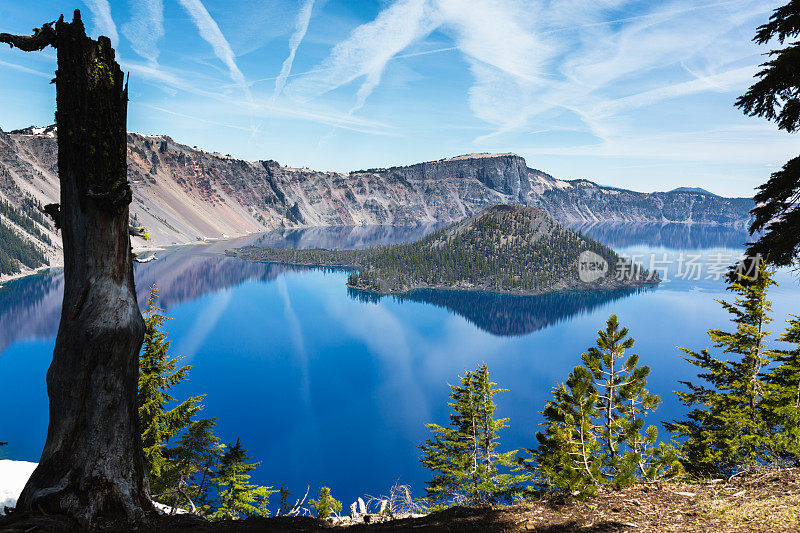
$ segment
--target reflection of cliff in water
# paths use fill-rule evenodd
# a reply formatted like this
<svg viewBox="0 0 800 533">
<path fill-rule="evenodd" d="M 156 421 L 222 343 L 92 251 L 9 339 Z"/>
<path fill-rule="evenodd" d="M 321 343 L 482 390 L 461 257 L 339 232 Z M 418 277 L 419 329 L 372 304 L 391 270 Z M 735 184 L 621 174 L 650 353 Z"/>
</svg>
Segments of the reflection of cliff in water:
<svg viewBox="0 0 800 533">
<path fill-rule="evenodd" d="M 60 316 L 63 293 L 63 274 L 59 271 L 55 271 L 19 279 L 10 283 L 0 291 L 0 355 L 14 341 L 22 339 L 43 339 L 54 336 L 57 331 Z"/>
<path fill-rule="evenodd" d="M 157 283 L 159 294 L 159 306 L 167 310 L 176 305 L 199 298 L 211 293 L 237 286 L 248 281 L 272 281 L 284 272 L 301 270 L 305 268 L 271 263 L 251 263 L 220 255 L 191 254 L 187 253 L 173 253 L 153 262 L 137 265 L 135 276 L 139 304 L 143 310 L 146 306 L 149 288 L 153 283 Z"/>
<path fill-rule="evenodd" d="M 741 249 L 745 243 L 753 240 L 744 229 L 725 226 L 715 226 L 703 224 L 663 224 L 585 223 L 583 224 L 567 224 L 570 228 L 611 247 L 623 247 L 641 245 L 687 250 L 694 249 L 725 248 Z"/>
<path fill-rule="evenodd" d="M 679 249 L 739 248 L 752 239 L 744 229 L 725 226 L 716 226 L 705 224 L 645 224 L 596 222 L 598 223 L 566 224 L 572 229 L 612 247 L 623 247 L 641 245 Z M 257 246 L 274 247 L 342 249 L 359 249 L 380 244 L 391 244 L 418 240 L 444 225 L 434 224 L 407 227 L 383 226 L 314 227 L 279 230 L 260 235 L 250 243 Z"/>
<path fill-rule="evenodd" d="M 442 224 L 424 224 L 422 225 L 404 227 L 379 225 L 361 226 L 315 227 L 282 230 L 278 230 L 261 235 L 253 244 L 257 246 L 304 249 L 319 248 L 343 250 L 348 249 L 360 249 L 381 244 L 393 244 L 418 240 L 435 230 L 443 226 Z"/>
<path fill-rule="evenodd" d="M 393 298 L 398 301 L 410 301 L 429 304 L 448 309 L 452 313 L 460 315 L 481 329 L 498 336 L 511 336 L 524 335 L 558 323 L 577 315 L 582 315 L 608 303 L 653 289 L 648 287 L 609 290 L 561 292 L 536 296 L 518 296 L 476 291 L 455 291 L 426 289 L 416 290 L 403 295 L 386 296 L 351 288 L 347 291 L 352 298 L 365 302 L 377 302 L 384 298 Z"/>
<path fill-rule="evenodd" d="M 157 283 L 159 290 L 159 306 L 167 310 L 176 305 L 199 298 L 207 294 L 233 287 L 250 280 L 271 281 L 284 272 L 299 270 L 303 268 L 283 265 L 246 262 L 217 254 L 201 247 L 198 251 L 183 250 L 165 253 L 156 261 L 136 265 L 135 278 L 139 305 L 143 310 L 146 306 L 150 285 Z M 45 274 L 23 278 L 10 283 L 0 293 L 0 354 L 15 341 L 29 339 L 47 339 L 56 335 L 60 318 L 63 290 L 63 272 L 59 269 Z"/>
</svg>

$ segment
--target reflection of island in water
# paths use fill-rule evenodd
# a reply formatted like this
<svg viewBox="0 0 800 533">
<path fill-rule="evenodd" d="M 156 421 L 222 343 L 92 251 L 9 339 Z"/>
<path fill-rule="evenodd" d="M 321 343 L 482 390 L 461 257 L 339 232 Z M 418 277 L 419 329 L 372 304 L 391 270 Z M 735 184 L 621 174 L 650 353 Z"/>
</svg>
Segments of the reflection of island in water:
<svg viewBox="0 0 800 533">
<path fill-rule="evenodd" d="M 250 280 L 271 281 L 284 272 L 303 269 L 283 265 L 247 262 L 222 256 L 223 250 L 259 241 L 267 246 L 322 247 L 343 249 L 419 239 L 438 226 L 396 227 L 386 226 L 332 227 L 285 230 L 238 240 L 158 252 L 158 261 L 136 265 L 135 275 L 139 304 L 146 305 L 148 288 L 154 281 L 159 284 L 161 306 L 167 309 L 216 291 L 230 288 Z M 497 335 L 519 335 L 531 332 L 642 290 L 619 290 L 579 293 L 559 293 L 534 297 L 508 296 L 484 293 L 465 293 L 450 291 L 419 291 L 403 296 L 401 300 L 423 302 L 445 308 L 465 318 L 484 330 Z M 0 291 L 0 354 L 14 342 L 29 339 L 45 339 L 55 337 L 59 323 L 63 290 L 63 275 L 59 269 L 50 272 L 13 281 Z M 573 227 L 610 246 L 657 245 L 686 250 L 698 250 L 716 247 L 737 247 L 748 239 L 746 232 L 732 228 L 678 224 L 660 225 L 598 224 Z M 372 301 L 376 296 L 365 297 L 362 292 L 358 299 Z"/>
<path fill-rule="evenodd" d="M 478 291 L 471 292 L 463 291 L 420 289 L 401 295 L 378 295 L 371 292 L 349 288 L 348 292 L 351 297 L 359 301 L 376 303 L 384 298 L 392 298 L 396 301 L 410 301 L 429 304 L 444 308 L 457 315 L 461 316 L 481 329 L 497 336 L 516 336 L 531 333 L 566 320 L 576 315 L 582 315 L 608 303 L 653 289 L 652 287 L 639 287 L 608 290 L 584 291 L 571 291 L 533 296 L 508 295 Z"/>
</svg>

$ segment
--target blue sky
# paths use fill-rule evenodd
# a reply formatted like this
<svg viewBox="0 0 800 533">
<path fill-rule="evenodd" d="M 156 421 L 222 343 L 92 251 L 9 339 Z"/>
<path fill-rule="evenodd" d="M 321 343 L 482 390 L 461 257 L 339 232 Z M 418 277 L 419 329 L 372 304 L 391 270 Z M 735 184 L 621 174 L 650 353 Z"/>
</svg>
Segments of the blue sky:
<svg viewBox="0 0 800 533">
<path fill-rule="evenodd" d="M 744 117 L 732 104 L 749 86 L 766 49 L 750 42 L 755 30 L 782 1 L 762 0 L 677 0 L 673 1 L 579 0 L 274 0 L 252 1 L 222 0 L 0 0 L 0 31 L 22 33 L 80 7 L 90 35 L 108 34 L 117 48 L 122 68 L 130 73 L 129 131 L 169 135 L 180 142 L 248 159 L 273 159 L 288 165 L 340 171 L 412 163 L 472 152 L 515 152 L 525 157 L 529 165 L 565 179 L 580 178 L 642 191 L 667 190 L 681 185 L 705 187 L 718 194 L 747 196 L 797 151 L 797 139 L 761 119 Z M 47 84 L 55 67 L 55 52 L 24 53 L 3 46 L 0 50 L 0 127 L 5 130 L 53 123 L 54 87 Z"/>
</svg>

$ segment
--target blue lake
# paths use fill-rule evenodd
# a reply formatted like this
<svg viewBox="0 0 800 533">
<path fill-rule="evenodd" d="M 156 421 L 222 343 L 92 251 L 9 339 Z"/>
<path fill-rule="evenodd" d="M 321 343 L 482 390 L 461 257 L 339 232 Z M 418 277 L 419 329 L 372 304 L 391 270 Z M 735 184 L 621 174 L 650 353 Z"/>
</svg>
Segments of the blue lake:
<svg viewBox="0 0 800 533">
<path fill-rule="evenodd" d="M 500 436 L 503 449 L 531 446 L 552 387 L 568 375 L 612 312 L 629 328 L 642 363 L 651 366 L 650 389 L 663 397 L 663 405 L 649 421 L 654 424 L 680 416 L 683 410 L 673 393 L 679 379 L 693 378 L 693 371 L 674 347 L 708 348 L 707 329 L 728 327 L 728 317 L 714 298 L 733 298 L 717 275 L 748 238 L 744 233 L 722 228 L 599 226 L 580 230 L 658 270 L 666 281 L 650 290 L 557 294 L 538 297 L 511 297 L 480 293 L 422 291 L 405 298 L 372 298 L 346 288 L 347 273 L 243 262 L 222 256 L 223 249 L 255 241 L 271 245 L 348 248 L 419 238 L 432 228 L 333 228 L 275 233 L 257 238 L 160 252 L 156 261 L 136 266 L 140 302 L 145 302 L 148 285 L 158 282 L 173 352 L 192 365 L 190 380 L 173 391 L 179 397 L 206 393 L 203 416 L 219 418 L 217 433 L 226 443 L 240 437 L 254 460 L 263 461 L 253 479 L 262 484 L 287 487 L 296 495 L 327 484 L 346 507 L 356 496 L 386 494 L 395 481 L 410 484 L 415 495 L 423 495 L 427 472 L 419 466 L 417 445 L 427 437 L 426 422 L 448 423 L 447 385 L 480 362 L 487 362 L 492 379 L 511 391 L 497 396 L 499 415 L 512 419 Z M 6 458 L 38 461 L 48 426 L 45 371 L 50 363 L 60 312 L 63 277 L 56 271 L 10 283 L 0 294 L 0 440 L 10 442 L 3 450 Z M 780 331 L 789 313 L 800 313 L 798 279 L 788 271 L 776 274 L 780 285 L 771 291 L 775 314 L 774 331 Z"/>
</svg>

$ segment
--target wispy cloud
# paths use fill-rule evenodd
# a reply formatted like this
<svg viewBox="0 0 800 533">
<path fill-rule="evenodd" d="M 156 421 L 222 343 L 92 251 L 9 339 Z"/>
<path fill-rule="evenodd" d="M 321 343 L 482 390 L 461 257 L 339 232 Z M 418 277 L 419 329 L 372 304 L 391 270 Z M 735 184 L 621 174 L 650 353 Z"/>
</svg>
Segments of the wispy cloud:
<svg viewBox="0 0 800 533">
<path fill-rule="evenodd" d="M 97 32 L 101 35 L 107 36 L 115 47 L 119 44 L 119 38 L 116 27 L 111 14 L 111 7 L 108 0 L 84 0 L 84 2 L 89 8 L 92 14 L 92 22 Z"/>
<path fill-rule="evenodd" d="M 665 86 L 613 100 L 607 100 L 597 105 L 592 111 L 595 116 L 611 116 L 633 109 L 655 104 L 662 101 L 708 91 L 725 92 L 738 87 L 752 80 L 758 67 L 752 66 L 747 66 L 711 75 L 699 76 L 690 81 Z"/>
<path fill-rule="evenodd" d="M 193 122 L 197 122 L 243 131 L 250 131 L 250 129 L 237 124 L 230 124 L 204 118 L 199 116 L 182 113 L 158 106 L 145 103 L 140 103 L 138 105 L 152 109 L 159 112 L 178 117 L 187 119 Z"/>
<path fill-rule="evenodd" d="M 132 48 L 138 55 L 151 62 L 156 63 L 160 54 L 158 42 L 164 35 L 164 9 L 162 0 L 129 0 L 131 12 L 131 20 L 122 26 L 122 32 L 130 42 Z"/>
<path fill-rule="evenodd" d="M 398 0 L 379 13 L 375 20 L 359 26 L 351 33 L 349 37 L 335 46 L 328 57 L 315 69 L 313 73 L 295 80 L 285 88 L 288 95 L 301 101 L 307 101 L 347 84 L 359 78 L 365 78 L 356 94 L 356 102 L 350 112 L 361 107 L 372 92 L 379 84 L 387 63 L 410 45 L 431 33 L 439 25 L 434 8 L 428 0 Z"/>
<path fill-rule="evenodd" d="M 729 164 L 743 165 L 763 160 L 784 161 L 796 154 L 796 140 L 789 137 L 775 138 L 774 128 L 758 128 L 740 129 L 729 127 L 717 129 L 696 131 L 680 131 L 657 135 L 620 136 L 597 143 L 574 146 L 542 147 L 518 147 L 517 151 L 532 155 L 541 154 L 561 156 L 569 158 L 579 157 L 620 159 L 629 161 L 636 160 L 658 160 L 668 162 L 683 162 L 712 163 L 723 161 Z"/>
<path fill-rule="evenodd" d="M 199 88 L 208 85 L 208 80 L 192 80 L 191 73 L 180 71 L 174 73 L 163 66 L 126 61 L 122 61 L 121 66 L 134 75 L 134 86 L 136 76 L 155 82 L 156 84 L 217 101 L 226 106 L 229 117 L 241 112 L 250 117 L 269 118 L 285 118 L 318 123 L 342 129 L 375 135 L 391 136 L 396 134 L 389 125 L 373 120 L 335 111 L 319 105 L 306 105 L 302 106 L 261 103 L 270 100 L 266 97 L 246 102 L 223 93 Z M 218 124 L 237 129 L 234 125 L 221 123 Z M 252 126 L 244 129 L 252 132 Z M 140 105 L 134 100 L 132 106 Z M 164 106 L 158 106 L 162 111 Z M 185 118 L 192 118 L 189 114 Z M 208 121 L 211 123 L 220 121 Z"/>
<path fill-rule="evenodd" d="M 534 100 L 534 92 L 542 89 L 546 85 L 544 64 L 554 53 L 553 45 L 537 36 L 532 27 L 534 12 L 526 11 L 526 5 L 516 1 L 500 2 L 493 0 L 463 0 L 469 3 L 465 6 L 461 0 L 439 0 L 439 7 L 446 25 L 454 30 L 456 43 L 460 51 L 467 57 L 475 82 L 469 93 L 470 106 L 477 117 L 499 127 L 508 127 L 509 122 L 518 123 L 520 109 Z"/>
<path fill-rule="evenodd" d="M 178 0 L 190 16 L 197 27 L 201 37 L 212 46 L 215 54 L 227 67 L 231 78 L 245 93 L 248 102 L 253 103 L 253 98 L 244 76 L 237 64 L 232 48 L 216 23 L 200 0 Z"/>
<path fill-rule="evenodd" d="M 685 0 L 654 4 L 625 0 L 601 0 L 588 4 L 581 0 L 394 0 L 373 19 L 357 27 L 312 70 L 287 83 L 285 94 L 306 102 L 361 78 L 350 113 L 359 109 L 381 81 L 388 63 L 393 59 L 416 54 L 403 51 L 438 30 L 452 36 L 455 46 L 467 61 L 474 81 L 467 94 L 473 115 L 491 126 L 491 133 L 475 138 L 478 144 L 492 143 L 500 135 L 526 130 L 536 120 L 545 120 L 537 129 L 553 127 L 566 113 L 583 121 L 588 132 L 601 140 L 614 136 L 620 125 L 614 122 L 615 114 L 663 100 L 708 91 L 733 90 L 753 72 L 740 63 L 754 52 L 751 43 L 730 31 L 771 8 L 756 0 L 732 0 L 701 3 Z M 668 77 L 654 73 L 673 67 L 684 68 L 694 79 L 685 82 L 653 84 Z M 608 17 L 624 9 L 634 14 L 624 17 Z"/>
<path fill-rule="evenodd" d="M 705 92 L 735 91 L 745 84 L 755 59 L 752 42 L 732 30 L 770 9 L 757 0 L 733 0 L 706 4 L 684 1 L 677 1 L 648 8 L 647 12 L 617 20 L 609 20 L 601 10 L 596 14 L 601 21 L 594 23 L 586 14 L 569 26 L 571 11 L 549 14 L 544 28 L 557 27 L 559 34 L 551 38 L 557 51 L 550 60 L 555 67 L 548 69 L 544 84 L 525 99 L 518 99 L 509 105 L 510 111 L 495 118 L 502 120 L 493 133 L 476 138 L 478 144 L 490 144 L 503 134 L 522 131 L 532 123 L 550 125 L 576 117 L 584 123 L 587 133 L 602 141 L 621 138 L 631 133 L 632 121 L 628 111 L 678 97 Z M 674 80 L 686 77 L 687 72 L 694 78 L 677 84 Z M 487 106 L 477 106 L 476 116 Z M 550 35 L 551 31 L 544 29 L 542 35 Z"/>
<path fill-rule="evenodd" d="M 47 73 L 43 72 L 20 65 L 0 60 L 0 66 L 10 68 L 18 71 L 37 76 L 50 79 L 55 75 L 52 73 Z"/>
<path fill-rule="evenodd" d="M 439 48 L 401 54 L 393 56 L 391 60 L 416 57 L 442 53 L 445 52 L 457 51 L 459 47 L 441 47 Z M 315 68 L 308 71 L 291 73 L 287 74 L 286 78 L 300 77 L 323 72 L 327 70 L 333 70 L 333 68 Z M 248 80 L 248 85 L 251 87 L 256 84 L 268 81 L 274 81 L 278 79 L 278 75 L 269 77 Z M 225 89 L 235 86 L 230 84 L 226 84 L 220 87 L 221 88 Z"/>
<path fill-rule="evenodd" d="M 281 94 L 286 83 L 287 78 L 290 74 L 297 50 L 307 31 L 311 17 L 315 0 L 304 0 L 295 20 L 295 29 L 290 38 L 289 45 L 289 53 L 282 65 L 281 71 L 275 81 L 274 100 Z"/>
</svg>

